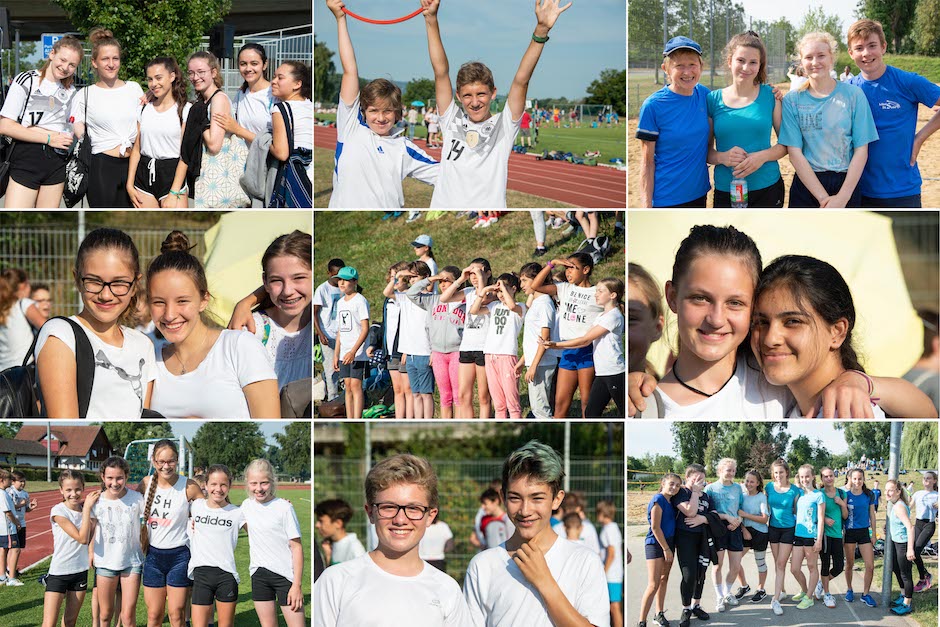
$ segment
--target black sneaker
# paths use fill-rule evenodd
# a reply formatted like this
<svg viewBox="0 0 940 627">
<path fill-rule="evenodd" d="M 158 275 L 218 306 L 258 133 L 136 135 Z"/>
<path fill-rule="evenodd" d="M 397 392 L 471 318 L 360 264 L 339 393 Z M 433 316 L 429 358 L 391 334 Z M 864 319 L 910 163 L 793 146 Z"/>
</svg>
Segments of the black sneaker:
<svg viewBox="0 0 940 627">
<path fill-rule="evenodd" d="M 690 609 L 683 609 L 680 622 L 679 623 L 679 627 L 690 627 L 692 612 Z"/>
<path fill-rule="evenodd" d="M 751 591 L 749 584 L 744 586 L 740 586 L 734 594 L 734 598 L 739 600 L 743 598 L 745 595 Z"/>
<path fill-rule="evenodd" d="M 766 591 L 760 588 L 751 598 L 750 603 L 757 603 L 763 600 L 767 595 Z"/>
<path fill-rule="evenodd" d="M 661 627 L 670 627 L 670 623 L 665 617 L 663 612 L 659 612 L 654 618 L 654 622 Z"/>
<path fill-rule="evenodd" d="M 539 257 L 547 253 L 547 248 L 543 247 L 536 247 L 534 253 L 533 253 L 535 257 Z"/>
<path fill-rule="evenodd" d="M 700 620 L 710 620 L 710 615 L 702 609 L 701 605 L 696 605 L 691 609 L 691 613 Z"/>
<path fill-rule="evenodd" d="M 639 621 L 637 627 L 647 627 L 647 622 L 645 621 Z"/>
</svg>

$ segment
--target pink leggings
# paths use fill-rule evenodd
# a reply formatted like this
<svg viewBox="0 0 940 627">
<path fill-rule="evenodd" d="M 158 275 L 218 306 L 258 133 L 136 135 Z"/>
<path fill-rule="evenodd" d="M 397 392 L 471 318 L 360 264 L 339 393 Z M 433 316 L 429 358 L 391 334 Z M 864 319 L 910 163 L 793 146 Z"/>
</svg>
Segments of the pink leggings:
<svg viewBox="0 0 940 627">
<path fill-rule="evenodd" d="M 515 355 L 485 354 L 485 368 L 488 386 L 495 410 L 495 418 L 506 418 L 507 406 L 510 418 L 521 418 L 521 408 L 518 384 L 519 375 L 515 369 L 518 359 Z"/>
<path fill-rule="evenodd" d="M 431 352 L 431 363 L 433 372 L 440 394 L 440 402 L 442 407 L 456 406 L 455 397 L 458 393 L 459 351 L 448 353 Z"/>
</svg>

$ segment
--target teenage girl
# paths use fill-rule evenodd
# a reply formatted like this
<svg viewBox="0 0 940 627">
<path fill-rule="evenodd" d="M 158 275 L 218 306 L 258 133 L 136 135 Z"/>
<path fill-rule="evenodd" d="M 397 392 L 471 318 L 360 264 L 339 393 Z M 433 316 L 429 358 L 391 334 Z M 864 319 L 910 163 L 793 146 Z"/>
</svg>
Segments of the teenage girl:
<svg viewBox="0 0 940 627">
<path fill-rule="evenodd" d="M 144 477 L 137 487 L 137 491 L 144 496 L 145 502 L 143 518 L 149 534 L 149 547 L 143 567 L 144 598 L 147 608 L 149 627 L 160 627 L 166 614 L 172 627 L 183 627 L 186 619 L 186 605 L 192 584 L 187 570 L 191 555 L 187 533 L 187 527 L 190 521 L 190 502 L 203 496 L 198 484 L 178 473 L 179 451 L 173 442 L 163 439 L 154 445 L 151 460 L 153 474 Z"/>
<path fill-rule="evenodd" d="M 79 247 L 73 273 L 83 304 L 82 312 L 69 318 L 80 324 L 91 344 L 95 362 L 94 383 L 86 417 L 94 420 L 138 418 L 150 405 L 156 373 L 153 344 L 146 335 L 130 327 L 130 321 L 136 312 L 141 276 L 138 251 L 130 237 L 117 229 L 101 228 L 88 234 Z M 38 382 L 42 393 L 45 414 L 50 418 L 78 418 L 79 414 L 74 330 L 65 320 L 50 320 L 40 331 L 36 346 Z"/>
<path fill-rule="evenodd" d="M 252 599 L 262 627 L 277 627 L 276 603 L 280 608 L 288 627 L 301 627 L 309 623 L 303 612 L 303 594 L 301 588 L 304 560 L 299 522 L 293 507 L 289 501 L 276 497 L 277 484 L 272 465 L 265 459 L 255 459 L 245 468 L 245 475 L 248 497 L 240 506 L 248 529 Z"/>
<path fill-rule="evenodd" d="M 29 297 L 31 287 L 25 272 L 17 268 L 9 268 L 0 274 L 0 371 L 15 366 L 21 365 L 33 341 L 33 328 L 40 329 L 48 318 L 47 314 L 42 313 L 37 302 Z"/>
<path fill-rule="evenodd" d="M 670 501 L 678 492 L 682 484 L 682 479 L 677 474 L 667 473 L 661 480 L 661 489 L 650 501 L 647 508 L 647 516 L 649 527 L 645 542 L 646 561 L 648 574 L 648 585 L 642 597 L 639 626 L 646 627 L 646 619 L 655 597 L 657 604 L 657 613 L 653 620 L 661 625 L 665 621 L 664 612 L 664 599 L 670 573 L 674 560 L 676 521 L 676 511 Z"/>
<path fill-rule="evenodd" d="M 925 471 L 923 478 L 923 489 L 914 493 L 911 500 L 916 509 L 916 519 L 914 525 L 914 543 L 915 563 L 918 569 L 920 578 L 913 591 L 920 592 L 929 589 L 932 584 L 932 576 L 927 570 L 922 557 L 922 552 L 925 546 L 930 543 L 935 530 L 938 511 L 937 473 L 930 471 Z"/>
<path fill-rule="evenodd" d="M 835 600 L 829 589 L 831 579 L 836 577 L 844 570 L 843 520 L 848 518 L 847 497 L 845 490 L 835 487 L 835 473 L 830 467 L 821 467 L 820 474 L 823 486 L 819 491 L 823 496 L 825 503 L 825 525 L 822 548 L 820 555 L 821 560 L 820 579 L 815 588 L 814 593 L 815 598 L 822 598 L 826 607 L 835 608 Z"/>
<path fill-rule="evenodd" d="M 235 551 L 240 529 L 246 526 L 243 510 L 230 502 L 228 497 L 233 477 L 229 469 L 223 465 L 211 465 L 206 472 L 206 497 L 194 500 L 190 506 L 191 522 L 187 529 L 192 555 L 188 564 L 188 576 L 192 581 L 192 622 L 195 627 L 207 627 L 212 621 L 214 607 L 217 618 L 214 624 L 218 627 L 233 627 L 240 581 L 235 560 Z"/>
<path fill-rule="evenodd" d="M 81 472 L 67 469 L 60 472 L 58 482 L 63 501 L 52 508 L 50 516 L 54 546 L 45 586 L 42 627 L 56 627 L 62 603 L 65 599 L 65 610 L 63 621 L 66 627 L 75 627 L 79 612 L 86 594 L 89 563 L 89 553 L 86 547 L 92 538 L 93 524 L 91 520 L 91 511 L 102 492 L 96 491 L 91 492 L 82 503 L 82 494 L 84 490 L 84 479 Z"/>
<path fill-rule="evenodd" d="M 846 586 L 845 600 L 853 603 L 855 596 L 853 589 L 853 570 L 855 558 L 855 551 L 857 547 L 864 561 L 864 592 L 860 599 L 870 607 L 876 607 L 878 602 L 869 594 L 874 572 L 874 554 L 873 543 L 876 536 L 876 515 L 874 495 L 865 483 L 864 470 L 857 468 L 850 471 L 848 475 L 848 483 L 849 489 L 846 495 L 848 514 L 845 526 L 844 545 Z"/>
<path fill-rule="evenodd" d="M 284 167 L 295 166 L 298 175 L 306 174 L 306 181 L 301 181 L 308 191 L 313 178 L 312 152 L 313 148 L 313 126 L 312 81 L 311 68 L 298 61 L 286 61 L 277 68 L 272 83 L 272 94 L 280 100 L 289 115 L 293 138 L 288 138 L 286 122 L 280 106 L 272 109 L 272 143 L 269 154 L 281 162 L 285 162 Z M 293 141 L 293 153 L 290 148 L 289 139 Z"/>
<path fill-rule="evenodd" d="M 369 302 L 362 296 L 358 281 L 359 274 L 355 268 L 347 266 L 338 271 L 339 288 L 342 295 L 337 304 L 338 329 L 333 360 L 333 366 L 344 382 L 345 392 L 345 406 L 347 418 L 361 418 L 365 400 L 362 383 L 369 362 L 366 356 L 366 341 L 370 325 Z"/>
<path fill-rule="evenodd" d="M 700 558 L 703 531 L 707 522 L 706 514 L 715 511 L 711 499 L 704 491 L 705 485 L 705 467 L 699 464 L 690 464 L 685 470 L 685 483 L 671 500 L 676 510 L 676 558 L 680 566 L 682 579 L 680 589 L 683 608 L 679 627 L 689 627 L 692 616 L 703 621 L 709 620 L 710 616 L 700 605 L 706 576 L 706 569 Z"/>
<path fill-rule="evenodd" d="M 151 318 L 168 342 L 159 352 L 157 358 L 157 378 L 152 407 L 166 417 L 239 418 L 273 418 L 281 416 L 277 390 L 277 376 L 261 343 L 248 331 L 212 328 L 202 319 L 210 298 L 204 267 L 200 261 L 189 252 L 192 247 L 187 237 L 179 231 L 172 231 L 161 245 L 161 253 L 150 264 L 146 275 Z"/>
<path fill-rule="evenodd" d="M 624 320 L 622 310 L 623 306 L 624 284 L 622 280 L 610 277 L 600 280 L 595 288 L 595 301 L 604 311 L 596 318 L 586 334 L 578 338 L 558 342 L 540 341 L 549 348 L 574 349 L 591 346 L 593 351 L 592 358 L 595 376 L 591 385 L 586 407 L 583 411 L 585 417 L 601 417 L 604 410 L 611 400 L 616 404 L 618 412 L 615 417 L 625 417 L 624 403 L 626 370 L 623 353 Z"/>
<path fill-rule="evenodd" d="M 5 207 L 58 209 L 64 189 L 67 152 L 74 138 L 69 129 L 69 104 L 75 92 L 74 74 L 84 55 L 82 44 L 77 38 L 68 35 L 57 40 L 41 68 L 24 72 L 14 77 L 0 113 L 0 133 L 17 141 L 10 161 L 10 179 L 5 198 Z"/>
<path fill-rule="evenodd" d="M 218 112 L 213 114 L 213 120 L 222 126 L 226 132 L 236 135 L 250 145 L 258 134 L 271 133 L 271 121 L 274 104 L 278 101 L 272 92 L 272 83 L 267 79 L 268 67 L 267 53 L 264 47 L 256 43 L 247 43 L 240 48 L 237 57 L 239 71 L 244 81 L 235 97 L 233 115 L 224 115 Z"/>
<path fill-rule="evenodd" d="M 547 419 L 553 417 L 551 391 L 556 372 L 559 350 L 547 349 L 541 341 L 558 341 L 556 318 L 557 313 L 554 301 L 549 295 L 535 291 L 532 287 L 532 283 L 543 267 L 538 263 L 532 262 L 524 265 L 520 270 L 520 284 L 527 297 L 522 343 L 524 358 L 517 363 L 517 370 L 521 373 L 522 367 L 526 369 L 527 392 L 531 414 L 536 418 Z"/>
<path fill-rule="evenodd" d="M 859 87 L 833 79 L 831 72 L 839 44 L 828 32 L 812 32 L 803 36 L 796 46 L 802 67 L 808 79 L 800 88 L 787 94 L 783 99 L 782 128 L 777 142 L 788 147 L 789 157 L 795 171 L 789 194 L 789 207 L 861 207 L 861 191 L 858 185 L 868 158 L 868 144 L 879 139 L 867 98 Z"/>
<path fill-rule="evenodd" d="M 742 561 L 749 549 L 753 549 L 759 580 L 758 587 L 749 602 L 756 603 L 767 597 L 765 587 L 768 570 L 766 563 L 766 551 L 769 539 L 768 526 L 770 515 L 762 477 L 756 469 L 751 469 L 746 472 L 742 486 L 744 492 L 741 506 L 737 514 L 743 521 L 742 531 L 744 549 L 742 553 Z M 734 596 L 738 601 L 752 590 L 747 583 L 743 566 L 738 573 L 739 587 Z"/>
<path fill-rule="evenodd" d="M 885 495 L 888 502 L 887 509 L 887 524 L 894 550 L 894 560 L 892 568 L 898 583 L 902 591 L 892 604 L 891 612 L 897 615 L 904 615 L 912 612 L 913 583 L 912 576 L 912 564 L 915 560 L 914 543 L 914 530 L 910 518 L 909 499 L 902 485 L 896 479 L 889 479 L 885 485 Z"/>
<path fill-rule="evenodd" d="M 115 612 L 115 594 L 120 583 L 121 598 L 120 621 L 124 627 L 136 626 L 136 610 L 141 573 L 143 569 L 143 556 L 141 546 L 141 522 L 144 512 L 144 502 L 141 493 L 127 489 L 126 484 L 130 471 L 127 461 L 120 457 L 112 456 L 103 462 L 99 471 L 103 487 L 100 497 L 93 507 L 91 516 L 97 520 L 94 529 L 94 564 L 96 572 L 96 593 L 101 627 L 110 627 L 112 616 Z"/>
<path fill-rule="evenodd" d="M 89 169 L 87 198 L 90 206 L 96 208 L 131 208 L 131 204 L 126 186 L 129 175 L 129 159 L 138 134 L 138 117 L 143 89 L 135 82 L 126 82 L 117 77 L 120 71 L 122 47 L 110 30 L 95 27 L 87 37 L 92 44 L 91 63 L 98 77 L 97 82 L 81 90 L 72 100 L 71 115 L 76 136 L 81 137 L 87 132 L 90 138 L 92 155 Z"/>
<path fill-rule="evenodd" d="M 718 461 L 716 469 L 718 481 L 708 484 L 704 492 L 709 495 L 719 518 L 725 523 L 727 533 L 716 541 L 717 561 L 712 572 L 713 583 L 715 588 L 717 601 L 716 611 L 721 612 L 740 603 L 730 590 L 740 570 L 744 550 L 742 525 L 743 519 L 737 515 L 743 503 L 744 491 L 740 484 L 734 482 L 737 466 L 736 461 L 732 458 L 724 458 Z M 722 569 L 727 551 L 728 573 L 722 577 Z"/>
<path fill-rule="evenodd" d="M 556 297 L 558 301 L 558 316 L 559 336 L 562 342 L 584 336 L 605 308 L 597 303 L 595 293 L 596 287 L 591 284 L 591 275 L 594 265 L 591 256 L 586 253 L 574 253 L 566 259 L 556 259 L 548 263 L 533 281 L 532 289 Z M 592 346 L 585 345 L 579 348 L 569 348 L 562 351 L 556 376 L 555 418 L 566 418 L 576 389 L 580 391 L 582 419 L 587 416 L 588 399 L 595 374 Z M 556 266 L 564 267 L 567 282 L 552 283 L 548 281 L 549 275 Z M 619 292 L 621 301 L 624 292 Z"/>
<path fill-rule="evenodd" d="M 794 546 L 796 519 L 796 503 L 801 494 L 801 490 L 790 482 L 790 468 L 786 461 L 778 458 L 771 465 L 771 474 L 774 481 L 765 488 L 770 516 L 768 531 L 768 539 L 774 559 L 775 573 L 775 590 L 771 605 L 772 611 L 778 616 L 784 613 L 780 602 L 783 596 L 787 564 Z"/>
<path fill-rule="evenodd" d="M 192 104 L 187 101 L 186 85 L 181 70 L 173 57 L 157 57 L 148 63 L 146 70 L 149 91 L 153 94 L 153 99 L 140 109 L 137 117 L 138 133 L 129 161 L 126 185 L 131 202 L 135 208 L 158 208 L 169 196 L 180 157 L 180 147 L 183 129 Z"/>
<path fill-rule="evenodd" d="M 821 492 L 817 491 L 813 467 L 807 463 L 799 468 L 797 477 L 800 495 L 796 502 L 796 521 L 790 571 L 802 590 L 792 597 L 793 601 L 798 602 L 797 609 L 808 609 L 814 605 L 813 595 L 819 576 L 817 564 L 818 556 L 822 550 L 825 525 L 825 500 Z M 805 558 L 809 575 L 808 581 L 801 570 Z"/>
<path fill-rule="evenodd" d="M 490 320 L 484 344 L 485 367 L 489 388 L 495 408 L 495 418 L 507 418 L 507 408 L 509 418 L 522 418 L 518 382 L 519 374 L 516 368 L 518 351 L 518 337 L 522 331 L 525 306 L 516 302 L 515 297 L 520 285 L 518 277 L 514 274 L 506 273 L 499 276 L 495 285 L 490 285 L 478 290 L 469 311 L 473 315 L 490 315 Z M 488 294 L 493 294 L 497 300 L 484 305 Z"/>
<path fill-rule="evenodd" d="M 417 237 L 411 244 L 415 255 L 418 259 L 428 265 L 432 275 L 437 275 L 439 270 L 432 248 L 433 240 L 430 236 L 423 234 Z"/>
<path fill-rule="evenodd" d="M 650 346 L 661 338 L 665 324 L 665 311 L 662 292 L 658 284 L 642 265 L 630 262 L 628 266 L 628 282 L 627 286 L 628 306 L 628 372 L 645 372 L 653 376 L 657 376 L 652 366 L 646 359 Z"/>
</svg>

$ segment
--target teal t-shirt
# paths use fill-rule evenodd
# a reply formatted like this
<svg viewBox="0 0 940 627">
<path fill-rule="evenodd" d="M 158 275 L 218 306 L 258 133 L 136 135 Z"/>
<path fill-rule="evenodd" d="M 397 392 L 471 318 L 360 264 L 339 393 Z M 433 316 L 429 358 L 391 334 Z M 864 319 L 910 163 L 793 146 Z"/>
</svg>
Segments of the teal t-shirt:
<svg viewBox="0 0 940 627">
<path fill-rule="evenodd" d="M 800 148 L 814 171 L 846 172 L 856 149 L 879 139 L 868 101 L 861 89 L 853 85 L 837 82 L 834 90 L 826 98 L 816 98 L 806 89 L 790 92 L 784 98 L 779 144 Z"/>
<path fill-rule="evenodd" d="M 770 509 L 770 518 L 769 525 L 778 528 L 791 528 L 795 526 L 796 522 L 795 516 L 793 512 L 793 504 L 800 495 L 802 491 L 793 484 L 789 484 L 789 488 L 784 492 L 777 492 L 774 483 L 768 483 L 765 487 L 765 492 L 767 495 L 767 502 Z"/>
<path fill-rule="evenodd" d="M 818 505 L 825 502 L 824 496 L 818 491 L 805 493 L 797 499 L 797 506 L 795 536 L 803 538 L 817 538 L 818 526 L 821 522 L 818 518 Z"/>
<path fill-rule="evenodd" d="M 722 153 L 738 146 L 750 154 L 771 148 L 771 133 L 773 129 L 773 113 L 776 101 L 772 89 L 769 85 L 761 85 L 759 93 L 755 101 L 744 107 L 734 108 L 728 106 L 724 103 L 721 90 L 716 90 L 709 93 L 707 103 L 709 116 L 713 122 L 716 149 Z M 748 190 L 758 190 L 773 186 L 781 176 L 778 161 L 768 161 L 746 178 Z M 729 193 L 733 169 L 723 165 L 716 165 L 714 169 L 715 189 Z"/>
<path fill-rule="evenodd" d="M 711 498 L 715 511 L 722 514 L 738 517 L 738 512 L 743 502 L 743 491 L 740 484 L 733 483 L 727 486 L 719 481 L 706 485 L 704 490 Z"/>
<path fill-rule="evenodd" d="M 907 529 L 901 520 L 895 515 L 895 503 L 889 503 L 887 516 L 890 527 L 891 541 L 898 543 L 908 542 L 908 534 Z M 897 501 L 902 504 L 908 515 L 910 519 L 910 507 L 902 502 L 904 501 Z"/>
<path fill-rule="evenodd" d="M 830 497 L 824 493 L 824 488 L 817 491 L 823 495 L 826 505 L 825 516 L 835 521 L 832 526 L 826 526 L 825 531 L 825 536 L 842 539 L 843 534 L 843 521 L 841 508 L 835 503 L 835 497 Z M 837 495 L 845 502 L 847 497 L 846 492 L 843 488 L 836 488 Z"/>
</svg>

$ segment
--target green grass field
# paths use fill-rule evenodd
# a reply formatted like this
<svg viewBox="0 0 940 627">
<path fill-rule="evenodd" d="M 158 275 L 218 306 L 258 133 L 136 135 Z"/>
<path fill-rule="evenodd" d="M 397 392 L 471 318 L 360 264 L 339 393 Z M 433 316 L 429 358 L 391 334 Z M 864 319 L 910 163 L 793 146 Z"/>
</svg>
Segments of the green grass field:
<svg viewBox="0 0 940 627">
<path fill-rule="evenodd" d="M 470 221 L 449 214 L 430 222 L 423 219 L 411 224 L 404 224 L 404 217 L 394 221 L 381 221 L 382 212 L 315 212 L 314 265 L 316 286 L 326 279 L 325 267 L 328 260 L 337 257 L 358 270 L 363 294 L 369 302 L 372 320 L 380 319 L 387 268 L 396 261 L 414 259 L 410 243 L 418 234 L 427 233 L 433 238 L 435 258 L 439 266 L 455 265 L 463 269 L 474 257 L 482 256 L 490 260 L 494 276 L 504 272 L 518 272 L 522 265 L 533 260 L 543 263 L 573 253 L 581 241 L 580 237 L 561 238 L 560 231 L 547 230 L 548 253 L 540 259 L 533 258 L 534 240 L 532 221 L 527 211 L 510 212 L 489 228 L 472 230 Z M 623 279 L 625 271 L 624 239 L 623 234 L 612 241 L 612 254 L 594 269 L 595 281 L 610 276 Z M 520 387 L 523 416 L 529 411 L 524 378 Z M 612 236 L 613 220 L 601 223 L 599 233 Z M 576 399 L 568 416 L 580 418 L 580 404 Z M 439 414 L 439 398 L 435 392 L 435 415 Z M 616 411 L 611 404 L 610 416 Z"/>
<path fill-rule="evenodd" d="M 25 586 L 16 589 L 0 587 L 0 614 L 4 618 L 0 622 L 6 627 L 34 627 L 42 622 L 44 588 L 38 583 L 38 578 L 47 572 L 49 564 L 48 559 L 20 576 Z M 291 501 L 297 514 L 303 535 L 302 542 L 305 557 L 303 590 L 305 597 L 305 614 L 311 616 L 310 606 L 312 559 L 310 539 L 311 523 L 311 497 L 310 486 L 280 485 L 277 495 Z M 239 533 L 239 541 L 236 550 L 236 562 L 241 582 L 235 621 L 237 626 L 260 626 L 251 597 L 249 568 L 249 551 L 247 531 Z M 89 593 L 83 604 L 77 625 L 91 625 L 91 597 Z M 141 586 L 137 608 L 137 625 L 147 625 L 147 614 Z M 234 486 L 230 497 L 234 503 L 239 504 L 244 500 L 244 486 Z M 279 612 L 279 624 L 285 624 Z M 33 482 L 35 488 L 39 482 Z M 30 491 L 35 495 L 35 489 Z"/>
</svg>

